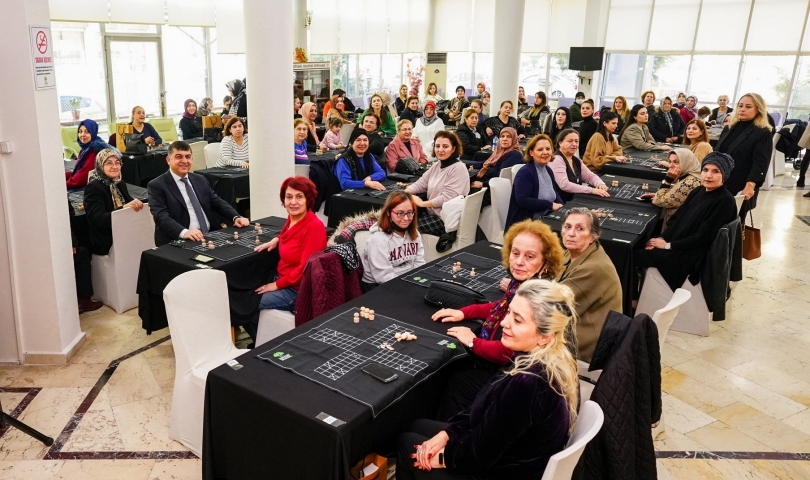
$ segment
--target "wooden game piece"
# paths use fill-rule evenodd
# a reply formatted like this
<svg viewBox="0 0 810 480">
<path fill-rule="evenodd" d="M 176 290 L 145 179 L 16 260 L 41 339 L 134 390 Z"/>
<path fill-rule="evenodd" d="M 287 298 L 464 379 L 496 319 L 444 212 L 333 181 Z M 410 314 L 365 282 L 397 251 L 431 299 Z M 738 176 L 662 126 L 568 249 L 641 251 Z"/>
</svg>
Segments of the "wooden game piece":
<svg viewBox="0 0 810 480">
<path fill-rule="evenodd" d="M 234 232 L 234 237 L 233 235 L 234 240 L 238 240 L 239 238 L 238 232 Z"/>
<path fill-rule="evenodd" d="M 392 351 L 396 350 L 390 345 L 386 345 L 386 348 L 391 351 Z"/>
<path fill-rule="evenodd" d="M 373 313 L 368 315 L 368 320 L 373 321 L 375 320 L 375 315 Z"/>
<path fill-rule="evenodd" d="M 257 231 L 259 235 L 263 234 L 263 229 L 260 227 Z"/>
<path fill-rule="evenodd" d="M 402 333 L 399 332 L 395 334 L 395 339 L 398 341 L 402 340 Z"/>
<path fill-rule="evenodd" d="M 255 238 L 255 243 L 256 245 L 260 245 L 261 242 L 259 237 L 257 235 Z"/>
<path fill-rule="evenodd" d="M 357 324 L 358 323 L 360 323 L 360 321 L 359 317 L 355 316 L 353 320 L 353 322 Z"/>
<path fill-rule="evenodd" d="M 208 245 L 208 249 L 210 250 L 215 248 L 214 243 L 211 241 L 209 241 Z"/>
<path fill-rule="evenodd" d="M 206 241 L 203 238 L 201 246 L 204 248 L 207 247 Z"/>
<path fill-rule="evenodd" d="M 469 275 L 472 277 L 474 277 L 476 274 L 474 267 L 472 268 L 471 269 Z"/>
</svg>

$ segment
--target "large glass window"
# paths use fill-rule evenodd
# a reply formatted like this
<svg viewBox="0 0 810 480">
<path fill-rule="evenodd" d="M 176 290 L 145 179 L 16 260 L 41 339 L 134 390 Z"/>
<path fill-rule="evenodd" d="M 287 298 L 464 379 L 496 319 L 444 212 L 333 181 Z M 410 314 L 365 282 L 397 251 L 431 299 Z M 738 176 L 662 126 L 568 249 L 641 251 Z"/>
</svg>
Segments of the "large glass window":
<svg viewBox="0 0 810 480">
<path fill-rule="evenodd" d="M 424 84 L 425 78 L 425 60 L 421 53 L 411 53 L 402 55 L 403 64 L 402 68 L 405 75 L 404 81 L 409 87 L 409 94 L 418 96 L 422 95 L 426 88 Z"/>
<path fill-rule="evenodd" d="M 656 97 L 660 100 L 667 96 L 671 97 L 675 101 L 679 92 L 684 92 L 686 88 L 689 73 L 690 55 L 651 55 L 647 57 L 647 74 L 649 78 L 645 84 L 656 93 Z"/>
<path fill-rule="evenodd" d="M 491 91 L 492 87 L 493 61 L 493 53 L 475 53 L 475 75 L 473 81 L 469 86 L 475 93 L 475 87 L 479 81 L 487 85 L 487 90 Z"/>
<path fill-rule="evenodd" d="M 645 55 L 641 54 L 608 54 L 602 89 L 602 96 L 612 98 L 620 95 L 626 97 L 631 104 L 636 100 L 641 91 L 642 74 L 644 66 Z"/>
<path fill-rule="evenodd" d="M 381 79 L 382 81 L 381 90 L 391 93 L 392 97 L 395 98 L 398 94 L 399 87 L 404 83 L 402 76 L 402 63 L 401 54 L 384 54 L 382 57 L 382 74 Z"/>
<path fill-rule="evenodd" d="M 550 92 L 547 88 L 546 80 L 547 64 L 547 54 L 522 54 L 520 58 L 519 85 L 524 87 L 527 97 L 531 99 L 537 91 L 543 91 L 548 97 Z"/>
<path fill-rule="evenodd" d="M 767 56 L 746 56 L 742 76 L 741 89 L 738 93 L 738 96 L 748 92 L 754 92 L 762 95 L 768 106 L 769 110 L 777 106 L 786 106 L 790 90 L 790 85 L 796 56 L 783 56 L 769 55 Z"/>
<path fill-rule="evenodd" d="M 108 66 L 112 79 L 115 107 L 115 118 L 117 122 L 131 121 L 132 110 L 137 106 L 142 107 L 148 117 L 161 117 L 158 42 L 155 38 L 139 41 L 121 40 L 120 37 L 107 37 L 110 63 Z"/>
<path fill-rule="evenodd" d="M 210 38 L 212 39 L 211 50 L 212 74 L 212 90 L 214 105 L 221 111 L 223 104 L 222 99 L 229 94 L 226 86 L 227 82 L 236 79 L 244 79 L 246 76 L 245 54 L 221 54 L 217 53 L 217 33 L 215 28 L 210 28 Z M 290 90 L 292 93 L 292 85 L 290 85 Z"/>
<path fill-rule="evenodd" d="M 736 85 L 740 59 L 740 55 L 694 55 L 691 80 L 690 94 L 697 96 L 700 104 L 714 106 L 718 97 L 726 94 L 734 102 L 734 93 Z"/>
<path fill-rule="evenodd" d="M 799 71 L 796 80 L 793 92 L 793 97 L 790 101 L 794 107 L 801 107 L 810 108 L 810 57 L 804 56 L 799 58 Z"/>
<path fill-rule="evenodd" d="M 579 84 L 578 75 L 578 71 L 568 69 L 569 59 L 569 54 L 562 54 L 558 53 L 550 55 L 549 70 L 549 83 L 547 95 L 552 98 L 567 97 L 575 97 Z"/>
<path fill-rule="evenodd" d="M 55 70 L 57 78 L 57 92 L 60 102 L 60 122 L 64 125 L 75 125 L 82 119 L 89 118 L 106 125 L 107 117 L 107 101 L 103 59 L 103 46 L 99 23 L 52 22 L 53 47 Z"/>
<path fill-rule="evenodd" d="M 466 52 L 449 52 L 447 55 L 447 78 L 443 96 L 446 98 L 453 98 L 456 86 L 462 85 L 471 89 L 472 79 L 472 53 Z"/>
<path fill-rule="evenodd" d="M 369 96 L 380 90 L 381 82 L 381 56 L 377 54 L 358 55 L 359 74 L 358 83 L 359 95 L 365 96 Z"/>
<path fill-rule="evenodd" d="M 166 106 L 168 115 L 182 115 L 184 101 L 189 98 L 194 99 L 199 104 L 206 95 L 206 59 L 204 31 L 201 27 L 169 27 L 162 28 L 163 42 L 162 40 L 166 94 Z M 215 99 L 215 103 L 222 100 Z"/>
<path fill-rule="evenodd" d="M 331 55 L 331 80 L 332 84 L 331 89 L 333 91 L 339 88 L 347 92 L 351 96 L 348 86 L 349 84 L 348 55 Z"/>
</svg>

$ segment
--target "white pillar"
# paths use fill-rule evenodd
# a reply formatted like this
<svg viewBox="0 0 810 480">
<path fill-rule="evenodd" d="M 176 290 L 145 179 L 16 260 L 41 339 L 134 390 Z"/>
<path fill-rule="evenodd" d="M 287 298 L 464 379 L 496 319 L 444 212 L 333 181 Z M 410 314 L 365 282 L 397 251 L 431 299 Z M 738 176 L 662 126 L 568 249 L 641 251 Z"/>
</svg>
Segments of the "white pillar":
<svg viewBox="0 0 810 480">
<path fill-rule="evenodd" d="M 281 183 L 287 178 L 294 175 L 293 122 L 288 115 L 276 115 L 280 105 L 291 104 L 293 48 L 293 5 L 291 1 L 270 2 L 265 0 L 244 0 L 244 29 L 247 79 L 248 119 L 251 155 L 250 182 L 252 219 L 274 216 L 286 217 L 286 212 L 280 203 L 279 194 Z"/>
<path fill-rule="evenodd" d="M 80 329 L 71 248 L 70 229 L 60 134 L 59 107 L 56 89 L 35 90 L 29 26 L 50 26 L 48 0 L 3 0 L 3 13 L 0 17 L 0 64 L 3 72 L 4 88 L 0 89 L 0 105 L 15 107 L 0 109 L 0 141 L 11 141 L 15 147 L 12 153 L 0 154 L 0 191 L 3 201 L 13 304 L 0 306 L 6 313 L 13 308 L 20 361 L 27 363 L 64 363 L 83 343 L 85 336 Z M 11 334 L 3 322 L 0 337 Z"/>
<path fill-rule="evenodd" d="M 583 42 L 583 46 L 590 47 L 602 47 L 605 45 L 609 12 L 609 3 L 602 0 L 587 0 L 584 21 L 585 24 Z M 590 72 L 581 72 L 579 91 L 583 92 L 587 98 L 592 98 L 596 104 L 596 109 L 599 110 L 599 99 L 601 92 L 601 85 L 603 77 L 603 71 L 594 71 Z"/>
<path fill-rule="evenodd" d="M 294 0 L 293 27 L 293 47 L 296 48 L 300 47 L 309 53 L 307 38 L 307 30 L 305 26 L 307 15 L 307 0 Z"/>
<path fill-rule="evenodd" d="M 520 56 L 522 44 L 522 35 L 525 0 L 496 0 L 493 55 L 493 73 L 490 114 L 496 116 L 500 105 L 504 100 L 512 100 L 514 107 L 512 116 L 516 116 L 517 99 L 519 82 Z"/>
</svg>

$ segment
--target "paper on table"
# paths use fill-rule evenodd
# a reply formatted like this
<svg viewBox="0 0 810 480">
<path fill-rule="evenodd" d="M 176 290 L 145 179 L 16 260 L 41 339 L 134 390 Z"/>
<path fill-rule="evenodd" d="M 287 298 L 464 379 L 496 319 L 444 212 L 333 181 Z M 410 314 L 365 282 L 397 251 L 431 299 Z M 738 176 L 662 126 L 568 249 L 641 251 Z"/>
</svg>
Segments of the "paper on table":
<svg viewBox="0 0 810 480">
<path fill-rule="evenodd" d="M 378 471 L 378 466 L 375 464 L 371 464 L 367 466 L 362 470 L 362 477 L 366 477 L 373 474 Z"/>
</svg>

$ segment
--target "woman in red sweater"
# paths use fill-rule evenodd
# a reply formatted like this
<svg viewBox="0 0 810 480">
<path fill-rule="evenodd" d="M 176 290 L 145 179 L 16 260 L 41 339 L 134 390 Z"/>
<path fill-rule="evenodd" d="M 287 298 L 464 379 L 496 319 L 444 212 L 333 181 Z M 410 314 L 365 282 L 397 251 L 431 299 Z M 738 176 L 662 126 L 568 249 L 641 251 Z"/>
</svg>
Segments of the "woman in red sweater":
<svg viewBox="0 0 810 480">
<path fill-rule="evenodd" d="M 262 296 L 259 306 L 260 309 L 268 309 L 289 310 L 291 305 L 296 299 L 306 263 L 311 255 L 326 248 L 326 233 L 325 226 L 312 210 L 317 194 L 316 186 L 310 179 L 300 176 L 287 178 L 282 184 L 280 194 L 281 201 L 288 214 L 288 218 L 279 236 L 255 248 L 256 252 L 267 251 L 269 252 L 278 247 L 280 259 L 277 269 L 277 277 L 274 282 L 263 285 L 255 291 Z M 246 331 L 255 339 L 257 325 L 247 325 Z"/>
<path fill-rule="evenodd" d="M 79 155 L 74 168 L 72 172 L 66 172 L 66 185 L 68 190 L 76 190 L 87 186 L 89 173 L 94 170 L 96 163 L 95 161 L 97 153 L 106 148 L 114 148 L 102 140 L 98 136 L 98 125 L 94 120 L 86 119 L 79 124 L 77 135 L 77 141 L 81 148 Z"/>
<path fill-rule="evenodd" d="M 485 320 L 477 337 L 468 327 L 450 327 L 447 334 L 455 337 L 474 354 L 471 360 L 452 375 L 440 407 L 439 420 L 445 420 L 472 404 L 478 393 L 500 369 L 511 361 L 514 353 L 501 342 L 500 322 L 504 319 L 509 309 L 509 305 L 520 285 L 527 280 L 535 278 L 553 279 L 562 271 L 564 254 L 558 237 L 545 223 L 529 219 L 511 225 L 505 236 L 501 259 L 512 277 L 502 280 L 501 287 L 506 293 L 500 301 L 484 304 L 475 304 L 459 309 L 441 309 L 432 316 L 433 321 L 458 322 L 468 318 Z"/>
</svg>

